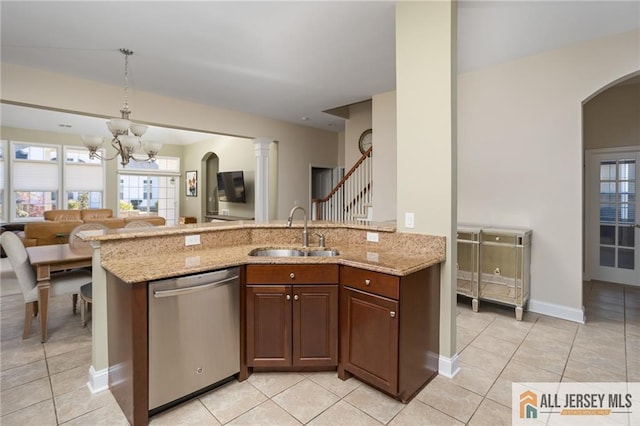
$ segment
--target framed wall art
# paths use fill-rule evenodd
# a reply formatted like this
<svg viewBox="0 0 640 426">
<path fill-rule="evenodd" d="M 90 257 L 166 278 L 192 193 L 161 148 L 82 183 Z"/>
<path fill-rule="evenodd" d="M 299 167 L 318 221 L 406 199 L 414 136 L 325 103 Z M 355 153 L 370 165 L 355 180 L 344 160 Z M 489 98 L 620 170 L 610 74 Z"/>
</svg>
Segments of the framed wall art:
<svg viewBox="0 0 640 426">
<path fill-rule="evenodd" d="M 186 181 L 185 179 L 186 186 L 186 197 L 196 197 L 198 188 L 197 171 L 186 171 Z"/>
</svg>

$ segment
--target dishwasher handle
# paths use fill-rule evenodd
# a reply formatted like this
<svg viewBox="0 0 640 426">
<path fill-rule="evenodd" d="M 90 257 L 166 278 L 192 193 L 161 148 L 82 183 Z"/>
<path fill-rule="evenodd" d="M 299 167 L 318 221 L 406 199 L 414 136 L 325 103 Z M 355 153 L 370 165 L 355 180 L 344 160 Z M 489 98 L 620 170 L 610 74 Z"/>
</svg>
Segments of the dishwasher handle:
<svg viewBox="0 0 640 426">
<path fill-rule="evenodd" d="M 159 298 L 170 297 L 182 295 L 189 294 L 202 291 L 228 282 L 236 280 L 240 277 L 237 275 L 225 279 L 202 285 L 196 286 L 177 289 L 167 290 L 162 290 L 154 291 L 153 298 Z"/>
</svg>

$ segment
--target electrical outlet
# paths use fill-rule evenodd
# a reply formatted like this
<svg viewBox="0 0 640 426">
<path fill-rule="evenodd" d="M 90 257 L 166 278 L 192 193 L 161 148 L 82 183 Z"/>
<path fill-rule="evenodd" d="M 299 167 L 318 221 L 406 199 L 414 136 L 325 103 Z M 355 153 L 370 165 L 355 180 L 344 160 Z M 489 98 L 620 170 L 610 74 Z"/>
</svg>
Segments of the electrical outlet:
<svg viewBox="0 0 640 426">
<path fill-rule="evenodd" d="M 406 212 L 405 215 L 405 227 L 408 228 L 414 228 L 414 213 L 410 212 Z"/>
<path fill-rule="evenodd" d="M 367 241 L 372 242 L 378 242 L 379 240 L 379 234 L 374 232 L 367 232 L 366 237 Z"/>
<path fill-rule="evenodd" d="M 198 245 L 201 243 L 199 234 L 195 235 L 189 235 L 185 236 L 185 246 Z"/>
</svg>

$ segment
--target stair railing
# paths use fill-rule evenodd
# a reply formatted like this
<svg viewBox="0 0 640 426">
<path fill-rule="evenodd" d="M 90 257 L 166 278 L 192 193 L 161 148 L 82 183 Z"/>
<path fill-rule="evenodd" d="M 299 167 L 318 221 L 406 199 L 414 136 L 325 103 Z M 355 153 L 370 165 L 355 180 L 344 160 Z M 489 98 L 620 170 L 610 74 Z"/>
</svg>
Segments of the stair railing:
<svg viewBox="0 0 640 426">
<path fill-rule="evenodd" d="M 372 147 L 370 147 L 329 193 L 325 198 L 312 200 L 314 219 L 320 220 L 339 221 L 368 220 L 368 210 L 372 205 Z"/>
</svg>

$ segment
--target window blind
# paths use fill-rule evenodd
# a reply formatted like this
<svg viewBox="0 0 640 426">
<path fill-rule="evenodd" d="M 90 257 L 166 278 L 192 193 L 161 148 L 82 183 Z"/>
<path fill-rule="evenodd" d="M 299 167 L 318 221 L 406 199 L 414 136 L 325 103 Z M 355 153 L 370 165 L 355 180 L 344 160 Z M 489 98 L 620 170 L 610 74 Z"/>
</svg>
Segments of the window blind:
<svg viewBox="0 0 640 426">
<path fill-rule="evenodd" d="M 65 187 L 66 191 L 103 191 L 104 188 L 103 167 L 100 165 L 70 164 L 66 164 L 65 169 Z"/>
<path fill-rule="evenodd" d="M 59 165 L 42 162 L 15 161 L 13 164 L 13 176 L 12 183 L 14 191 L 57 191 L 59 184 Z"/>
</svg>

